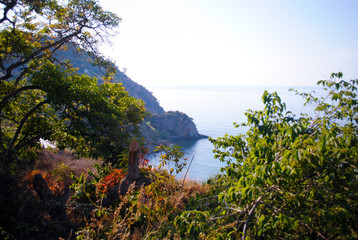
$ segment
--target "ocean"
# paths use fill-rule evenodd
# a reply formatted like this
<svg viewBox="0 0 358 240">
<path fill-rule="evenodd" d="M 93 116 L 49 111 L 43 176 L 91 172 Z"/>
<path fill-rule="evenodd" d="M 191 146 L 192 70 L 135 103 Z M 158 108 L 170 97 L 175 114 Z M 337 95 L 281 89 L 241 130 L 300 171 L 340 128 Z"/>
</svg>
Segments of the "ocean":
<svg viewBox="0 0 358 240">
<path fill-rule="evenodd" d="M 185 87 L 181 86 L 179 87 L 150 87 L 148 88 L 158 100 L 161 106 L 167 111 L 180 111 L 185 113 L 192 118 L 195 123 L 200 134 L 206 135 L 215 138 L 224 136 L 226 134 L 236 135 L 240 133 L 245 133 L 245 129 L 239 128 L 234 128 L 233 122 L 239 123 L 246 122 L 246 117 L 244 114 L 248 109 L 255 110 L 262 110 L 264 106 L 261 99 L 264 90 L 271 92 L 276 91 L 286 105 L 287 109 L 297 115 L 301 113 L 308 113 L 313 114 L 313 106 L 303 106 L 304 100 L 293 92 L 288 91 L 291 87 L 263 87 L 241 86 L 195 86 Z M 220 168 L 225 166 L 225 164 L 214 158 L 213 150 L 214 148 L 208 139 L 201 139 L 196 141 L 186 141 L 178 143 L 184 152 L 188 162 L 192 161 L 191 167 L 188 170 L 187 178 L 192 180 L 203 181 L 220 173 Z M 305 92 L 320 91 L 318 87 L 292 87 L 300 92 Z M 150 163 L 154 166 L 159 166 L 159 153 L 149 155 Z M 185 168 L 177 177 L 178 179 L 183 178 L 187 170 Z"/>
</svg>

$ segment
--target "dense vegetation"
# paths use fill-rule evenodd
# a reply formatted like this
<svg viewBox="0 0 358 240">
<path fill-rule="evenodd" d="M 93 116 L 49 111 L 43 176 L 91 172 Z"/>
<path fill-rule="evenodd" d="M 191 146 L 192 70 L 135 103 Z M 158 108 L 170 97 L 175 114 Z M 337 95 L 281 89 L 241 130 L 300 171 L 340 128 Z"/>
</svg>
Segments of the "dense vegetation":
<svg viewBox="0 0 358 240">
<path fill-rule="evenodd" d="M 113 30 L 118 24 L 120 19 L 112 13 L 103 11 L 96 1 L 78 0 L 56 2 L 58 1 L 4 1 L 0 3 L 8 10 L 1 21 L 0 46 L 1 89 L 0 150 L 3 164 L 10 168 L 13 163 L 18 160 L 25 161 L 28 148 L 39 147 L 39 138 L 45 138 L 57 143 L 59 148 L 71 148 L 81 155 L 104 158 L 109 161 L 116 161 L 127 145 L 129 138 L 134 136 L 136 127 L 142 120 L 145 115 L 144 104 L 140 101 L 130 97 L 121 85 L 110 82 L 114 67 L 110 61 L 105 60 L 97 50 L 98 44 L 112 34 Z M 98 79 L 78 74 L 67 59 L 56 59 L 56 52 L 60 50 L 65 51 L 70 46 L 75 47 L 80 51 L 84 51 L 92 58 L 92 62 L 107 70 L 103 76 L 104 84 L 97 86 Z"/>
<path fill-rule="evenodd" d="M 0 174 L 1 191 L 0 198 L 2 227 L 13 233 L 19 234 L 16 238 L 29 238 L 29 232 L 36 232 L 37 225 L 30 226 L 36 221 L 37 211 L 29 212 L 30 207 L 23 211 L 24 203 L 30 202 L 21 185 L 22 173 L 32 167 L 39 149 L 41 148 L 40 139 L 45 138 L 55 143 L 59 149 L 69 149 L 79 156 L 86 156 L 111 162 L 119 166 L 127 164 L 122 159 L 131 138 L 138 136 L 138 125 L 146 115 L 144 103 L 130 96 L 121 84 L 111 82 L 114 71 L 114 65 L 98 52 L 98 45 L 114 34 L 120 20 L 117 16 L 110 12 L 104 11 L 95 0 L 70 0 L 66 1 L 42 0 L 29 1 L 25 0 L 0 0 L 2 11 L 0 22 L 0 157 L 1 161 Z M 70 48 L 85 53 L 91 58 L 92 65 L 101 66 L 103 84 L 98 86 L 98 79 L 78 72 L 67 59 L 61 59 L 55 54 L 59 51 L 65 51 Z M 32 213 L 35 219 L 27 219 Z M 28 230 L 19 232 L 23 228 Z"/>
<path fill-rule="evenodd" d="M 176 147 L 157 147 L 162 150 L 162 163 L 174 162 L 174 167 L 168 172 L 150 167 L 143 154 L 141 158 L 141 174 L 151 178 L 152 184 L 137 187 L 133 185 L 112 202 L 107 201 L 111 192 L 125 177 L 128 142 L 139 134 L 137 128 L 146 115 L 143 102 L 129 96 L 121 84 L 111 82 L 114 65 L 97 51 L 98 43 L 112 34 L 120 19 L 112 13 L 104 11 L 95 0 L 42 1 L 6 0 L 0 2 L 3 8 L 0 24 L 0 155 L 1 159 L 0 176 L 0 239 L 58 239 L 58 237 L 84 239 L 325 239 L 358 239 L 358 105 L 357 92 L 358 80 L 344 81 L 340 72 L 332 74 L 331 79 L 318 82 L 326 94 L 317 96 L 313 93 L 296 93 L 306 99 L 306 104 L 315 105 L 315 114 L 296 116 L 289 112 L 277 93 L 264 92 L 262 99 L 265 106 L 262 111 L 246 111 L 247 122 L 235 126 L 247 129 L 247 133 L 234 136 L 229 135 L 211 140 L 215 147 L 215 157 L 228 163 L 221 174 L 203 184 L 175 180 L 173 173 L 178 173 L 185 166 L 183 153 Z M 85 52 L 103 70 L 102 84 L 98 86 L 98 78 L 87 76 L 65 59 L 57 58 L 56 52 L 70 48 Z M 46 138 L 56 143 L 58 149 L 47 151 L 40 150 L 39 138 Z M 85 167 L 72 158 L 75 152 L 77 157 L 91 157 L 96 160 L 80 160 L 96 164 L 88 173 Z M 62 163 L 47 164 L 50 158 Z"/>
<path fill-rule="evenodd" d="M 358 136 L 357 93 L 358 80 L 344 81 L 341 73 L 336 73 L 330 80 L 318 82 L 327 94 L 316 97 L 313 93 L 297 93 L 306 99 L 306 104 L 315 105 L 316 116 L 303 114 L 297 117 L 286 111 L 286 107 L 277 94 L 265 92 L 262 97 L 265 107 L 262 111 L 247 111 L 247 123 L 235 125 L 248 129 L 245 134 L 234 136 L 229 135 L 211 140 L 215 146 L 216 157 L 228 163 L 222 174 L 210 179 L 206 185 L 182 183 L 166 173 L 146 167 L 142 168 L 142 172 L 153 179 L 152 184 L 138 189 L 132 189 L 109 209 L 97 204 L 90 222 L 77 232 L 77 236 L 84 239 L 117 238 L 125 237 L 135 239 L 141 238 L 150 239 L 357 239 L 358 192 L 357 155 Z M 106 187 L 115 171 L 96 182 L 77 181 L 73 186 L 84 191 L 75 191 L 81 194 L 86 192 L 93 202 L 103 199 L 104 195 L 98 194 L 98 184 Z M 162 155 L 163 163 L 174 161 L 176 167 L 169 172 L 173 173 L 183 170 L 179 160 L 183 155 L 178 148 L 165 148 Z"/>
<path fill-rule="evenodd" d="M 325 89 L 326 96 L 316 96 L 312 93 L 298 93 L 306 99 L 306 104 L 314 104 L 316 116 L 304 115 L 297 117 L 286 111 L 286 107 L 277 94 L 265 92 L 262 97 L 265 108 L 261 111 L 247 111 L 247 123 L 235 125 L 248 128 L 247 133 L 236 136 L 227 135 L 221 138 L 211 140 L 215 147 L 216 157 L 229 164 L 221 175 L 210 181 L 217 200 L 209 207 L 203 205 L 182 213 L 174 222 L 182 237 L 194 238 L 275 239 L 356 239 L 358 235 L 358 207 L 357 203 L 358 195 L 358 127 L 358 107 L 357 90 L 358 80 L 344 81 L 341 73 L 334 73 L 330 80 L 317 82 Z"/>
</svg>

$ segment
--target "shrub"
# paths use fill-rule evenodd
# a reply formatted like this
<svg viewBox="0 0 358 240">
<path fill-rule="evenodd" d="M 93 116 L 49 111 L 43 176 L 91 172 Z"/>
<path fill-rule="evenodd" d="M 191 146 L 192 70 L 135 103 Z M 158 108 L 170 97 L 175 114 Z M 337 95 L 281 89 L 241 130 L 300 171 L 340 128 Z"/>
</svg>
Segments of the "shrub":
<svg viewBox="0 0 358 240">
<path fill-rule="evenodd" d="M 176 230 L 183 237 L 194 238 L 239 239 L 356 239 L 358 235 L 357 229 L 358 221 L 358 109 L 357 89 L 358 80 L 344 81 L 341 73 L 332 74 L 331 80 L 317 82 L 323 87 L 328 96 L 318 97 L 311 93 L 296 93 L 306 98 L 306 104 L 316 104 L 316 116 L 302 115 L 297 118 L 291 113 L 286 111 L 286 106 L 281 100 L 277 93 L 264 92 L 262 98 L 265 108 L 261 111 L 253 111 L 249 110 L 246 114 L 248 122 L 235 127 L 245 126 L 249 131 L 237 136 L 227 135 L 217 139 L 211 139 L 215 147 L 215 157 L 230 164 L 223 171 L 222 175 L 211 181 L 213 185 L 213 193 L 218 195 L 210 209 L 202 205 L 193 210 L 183 212 L 175 221 Z"/>
</svg>

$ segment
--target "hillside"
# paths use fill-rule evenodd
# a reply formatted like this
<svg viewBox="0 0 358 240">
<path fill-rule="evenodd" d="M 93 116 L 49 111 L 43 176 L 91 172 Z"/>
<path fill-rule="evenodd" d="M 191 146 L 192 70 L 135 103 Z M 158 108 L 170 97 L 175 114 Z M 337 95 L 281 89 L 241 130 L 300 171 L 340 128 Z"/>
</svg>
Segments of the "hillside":
<svg viewBox="0 0 358 240">
<path fill-rule="evenodd" d="M 146 108 L 151 115 L 151 116 L 144 120 L 141 126 L 141 132 L 147 143 L 149 143 L 151 148 L 156 145 L 170 142 L 174 142 L 178 140 L 189 139 L 193 140 L 196 139 L 205 138 L 206 136 L 201 135 L 197 130 L 196 126 L 192 119 L 184 113 L 180 112 L 165 112 L 154 95 L 144 87 L 131 79 L 117 67 L 117 72 L 114 76 L 113 81 L 122 83 L 129 95 L 136 98 L 144 101 Z M 93 65 L 90 61 L 89 56 L 83 52 L 78 52 L 72 48 L 68 49 L 70 50 L 59 52 L 57 57 L 70 60 L 72 65 L 77 68 L 80 74 L 86 74 L 93 77 L 98 77 L 100 85 L 102 82 L 101 78 L 104 74 L 103 69 Z"/>
</svg>

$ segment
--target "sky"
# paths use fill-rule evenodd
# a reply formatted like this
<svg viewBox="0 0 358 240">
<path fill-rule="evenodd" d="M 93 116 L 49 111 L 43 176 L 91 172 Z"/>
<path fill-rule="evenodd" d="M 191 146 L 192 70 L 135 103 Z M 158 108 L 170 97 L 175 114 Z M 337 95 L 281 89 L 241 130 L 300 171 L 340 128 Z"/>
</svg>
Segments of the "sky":
<svg viewBox="0 0 358 240">
<path fill-rule="evenodd" d="M 352 0 L 115 0 L 99 0 L 102 7 L 117 14 L 122 20 L 118 29 L 119 34 L 112 40 L 112 46 L 102 46 L 103 53 L 114 60 L 121 70 L 125 69 L 127 74 L 131 79 L 144 86 L 173 86 L 204 85 L 208 86 L 225 85 L 273 86 L 314 86 L 318 80 L 328 79 L 332 72 L 342 72 L 345 80 L 358 78 L 358 0 Z"/>
</svg>

